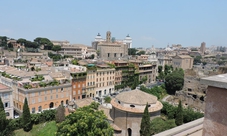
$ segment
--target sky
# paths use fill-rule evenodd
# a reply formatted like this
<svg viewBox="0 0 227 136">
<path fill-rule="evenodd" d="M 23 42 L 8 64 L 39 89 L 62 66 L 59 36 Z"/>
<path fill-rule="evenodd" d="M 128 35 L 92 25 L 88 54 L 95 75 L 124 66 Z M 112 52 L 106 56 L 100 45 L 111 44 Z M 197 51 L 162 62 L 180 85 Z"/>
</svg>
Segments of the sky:
<svg viewBox="0 0 227 136">
<path fill-rule="evenodd" d="M 0 36 L 5 36 L 16 39 L 23 38 L 33 41 L 37 37 L 45 37 L 51 40 L 67 40 L 73 44 L 84 44 L 90 46 L 98 32 L 104 39 L 107 31 L 111 31 L 112 37 L 119 39 L 123 39 L 129 34 L 133 40 L 132 47 L 140 47 L 149 48 L 153 45 L 157 48 L 166 47 L 167 45 L 180 44 L 184 47 L 193 46 L 197 46 L 199 47 L 202 42 L 206 42 L 206 46 L 216 45 L 217 46 L 227 46 L 227 0 L 151 0 L 63 0 L 38 0 L 34 1 L 28 0 L 3 0 L 0 5 Z"/>
</svg>

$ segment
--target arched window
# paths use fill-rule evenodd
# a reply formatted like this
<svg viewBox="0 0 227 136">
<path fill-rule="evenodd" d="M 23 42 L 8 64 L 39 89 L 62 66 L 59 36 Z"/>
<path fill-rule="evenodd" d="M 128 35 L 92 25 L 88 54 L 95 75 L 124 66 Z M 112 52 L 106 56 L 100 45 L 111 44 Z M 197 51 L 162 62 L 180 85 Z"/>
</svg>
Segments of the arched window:
<svg viewBox="0 0 227 136">
<path fill-rule="evenodd" d="M 41 112 L 42 110 L 42 106 L 39 106 L 38 108 L 38 112 Z"/>
<path fill-rule="evenodd" d="M 53 108 L 54 107 L 54 103 L 52 101 L 49 105 L 49 108 Z"/>
<path fill-rule="evenodd" d="M 68 100 L 67 98 L 66 103 L 68 106 Z"/>
<path fill-rule="evenodd" d="M 61 101 L 61 105 L 63 106 L 64 105 L 64 101 Z"/>
<path fill-rule="evenodd" d="M 132 136 L 132 132 L 131 128 L 128 128 L 128 136 Z"/>
</svg>

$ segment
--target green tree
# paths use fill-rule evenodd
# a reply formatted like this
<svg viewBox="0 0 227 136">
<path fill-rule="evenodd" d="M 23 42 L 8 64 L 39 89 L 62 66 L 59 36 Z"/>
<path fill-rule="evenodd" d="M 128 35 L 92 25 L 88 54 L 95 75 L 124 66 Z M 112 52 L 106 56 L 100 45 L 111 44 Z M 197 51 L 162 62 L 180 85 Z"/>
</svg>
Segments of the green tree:
<svg viewBox="0 0 227 136">
<path fill-rule="evenodd" d="M 164 67 L 164 71 L 165 75 L 167 75 L 172 72 L 173 68 L 172 66 L 166 65 Z"/>
<path fill-rule="evenodd" d="M 23 126 L 24 131 L 28 132 L 29 131 L 32 129 L 32 125 L 30 111 L 28 105 L 27 98 L 25 98 L 23 108 L 22 118 Z"/>
<path fill-rule="evenodd" d="M 57 123 L 59 123 L 65 120 L 65 109 L 63 105 L 61 105 L 57 108 L 55 118 L 57 119 L 55 119 Z"/>
<path fill-rule="evenodd" d="M 169 129 L 176 127 L 175 121 L 174 119 L 166 120 L 160 117 L 158 117 L 154 119 L 151 121 L 151 134 L 153 135 Z"/>
<path fill-rule="evenodd" d="M 181 101 L 179 101 L 178 108 L 177 108 L 175 122 L 177 126 L 184 124 L 183 123 L 183 110 L 182 106 Z"/>
<path fill-rule="evenodd" d="M 150 115 L 148 111 L 148 104 L 147 104 L 144 110 L 144 111 L 140 127 L 140 136 L 150 136 L 151 134 L 151 124 Z"/>
<path fill-rule="evenodd" d="M 108 122 L 106 117 L 103 112 L 104 111 L 99 111 L 95 109 L 97 108 L 96 105 L 98 104 L 92 104 L 89 106 L 82 107 L 78 109 L 73 113 L 67 116 L 66 117 L 65 121 L 64 121 L 58 125 L 58 129 L 56 135 L 59 136 L 65 135 L 78 136 L 86 135 L 93 136 L 112 136 L 113 134 L 113 130 Z"/>
<path fill-rule="evenodd" d="M 143 51 L 140 51 L 136 54 L 139 55 L 145 55 L 146 52 L 142 50 Z"/>
<path fill-rule="evenodd" d="M 162 72 L 162 68 L 164 68 L 162 66 L 158 66 L 158 73 Z"/>
<path fill-rule="evenodd" d="M 3 132 L 5 129 L 7 125 L 6 115 L 5 112 L 3 103 L 1 99 L 1 96 L 0 99 L 0 135 L 2 131 Z"/>
<path fill-rule="evenodd" d="M 13 44 L 12 43 L 8 43 L 8 44 L 7 48 L 12 49 L 13 49 Z"/>
<path fill-rule="evenodd" d="M 5 49 L 9 48 L 7 46 L 7 39 L 9 39 L 5 36 L 0 36 L 0 47 L 4 47 Z"/>
<path fill-rule="evenodd" d="M 52 50 L 57 52 L 61 50 L 61 46 L 57 45 L 56 45 L 52 47 Z"/>
<path fill-rule="evenodd" d="M 194 110 L 190 108 L 185 108 L 187 109 L 183 109 L 183 122 L 186 123 L 187 123 L 200 118 L 204 116 L 204 114 L 199 112 L 195 112 Z"/>
<path fill-rule="evenodd" d="M 163 71 L 161 71 L 158 76 L 159 79 L 165 79 L 165 75 Z"/>
<path fill-rule="evenodd" d="M 141 79 L 141 83 L 146 83 L 147 79 L 147 76 L 146 76 Z"/>
<path fill-rule="evenodd" d="M 136 55 L 136 53 L 138 50 L 134 48 L 128 48 L 128 55 Z"/>
<path fill-rule="evenodd" d="M 110 103 L 111 99 L 109 96 L 104 98 L 105 102 L 106 103 Z"/>
<path fill-rule="evenodd" d="M 78 65 L 78 62 L 76 59 L 72 60 L 71 64 L 72 63 L 74 65 Z"/>
<path fill-rule="evenodd" d="M 40 48 L 40 46 L 44 46 L 44 49 L 47 50 L 51 50 L 53 46 L 53 44 L 48 38 L 36 37 L 38 38 L 34 39 L 34 42 L 38 44 L 39 46 Z"/>
<path fill-rule="evenodd" d="M 193 63 L 194 65 L 198 63 L 199 63 L 203 62 L 201 61 L 202 57 L 200 56 L 196 56 L 194 59 Z"/>
<path fill-rule="evenodd" d="M 20 38 L 17 40 L 17 44 L 18 43 L 23 46 L 24 46 L 27 40 L 22 38 Z"/>
<path fill-rule="evenodd" d="M 184 73 L 182 69 L 178 70 L 176 70 L 173 72 L 169 74 L 165 77 L 165 86 L 168 94 L 176 94 L 174 93 L 178 90 L 181 90 L 183 88 L 184 82 Z"/>
</svg>

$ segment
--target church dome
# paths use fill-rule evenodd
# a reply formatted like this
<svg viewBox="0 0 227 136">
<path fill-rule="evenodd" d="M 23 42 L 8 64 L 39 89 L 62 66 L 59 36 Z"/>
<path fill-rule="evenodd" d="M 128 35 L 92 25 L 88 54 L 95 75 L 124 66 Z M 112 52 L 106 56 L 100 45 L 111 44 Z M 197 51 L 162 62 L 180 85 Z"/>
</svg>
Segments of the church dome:
<svg viewBox="0 0 227 136">
<path fill-rule="evenodd" d="M 134 104 L 143 105 L 155 103 L 157 102 L 157 97 L 144 92 L 137 89 L 135 90 L 130 91 L 119 93 L 121 94 L 118 94 L 115 98 L 120 101 L 126 103 Z"/>
<path fill-rule="evenodd" d="M 102 37 L 101 36 L 99 32 L 95 38 L 95 41 L 103 41 Z"/>
<path fill-rule="evenodd" d="M 149 112 L 155 112 L 161 110 L 163 106 L 162 103 L 157 100 L 157 97 L 150 94 L 149 94 L 137 89 L 134 90 L 125 92 L 123 92 L 119 94 L 114 98 L 111 101 L 111 103 L 113 107 L 123 111 L 137 113 L 143 113 L 145 108 L 146 104 L 148 104 L 148 108 Z"/>
<path fill-rule="evenodd" d="M 130 34 L 128 34 L 125 39 L 126 40 L 132 40 L 132 38 L 128 35 Z"/>
</svg>

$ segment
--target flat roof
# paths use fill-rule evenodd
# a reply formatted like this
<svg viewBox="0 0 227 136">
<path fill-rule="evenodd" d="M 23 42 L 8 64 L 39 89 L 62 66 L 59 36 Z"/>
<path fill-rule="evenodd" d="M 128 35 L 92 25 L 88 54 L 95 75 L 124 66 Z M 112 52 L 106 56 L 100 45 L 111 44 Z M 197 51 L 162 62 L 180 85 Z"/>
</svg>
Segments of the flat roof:
<svg viewBox="0 0 227 136">
<path fill-rule="evenodd" d="M 5 92 L 12 91 L 12 89 L 11 91 L 9 87 L 5 85 L 0 83 L 0 92 Z"/>
<path fill-rule="evenodd" d="M 203 84 L 210 86 L 219 87 L 219 88 L 223 88 L 227 89 L 227 74 L 221 74 L 219 75 L 211 76 L 203 78 L 200 80 L 200 83 Z"/>
</svg>

